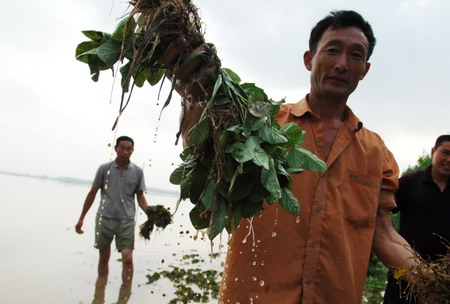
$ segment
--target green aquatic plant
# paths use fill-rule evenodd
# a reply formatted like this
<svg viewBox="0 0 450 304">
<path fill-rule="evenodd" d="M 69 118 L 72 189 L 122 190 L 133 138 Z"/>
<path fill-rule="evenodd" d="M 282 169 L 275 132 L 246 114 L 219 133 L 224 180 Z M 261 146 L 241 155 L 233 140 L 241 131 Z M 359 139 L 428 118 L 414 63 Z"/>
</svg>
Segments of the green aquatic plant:
<svg viewBox="0 0 450 304">
<path fill-rule="evenodd" d="M 82 31 L 90 40 L 79 44 L 76 50 L 76 58 L 89 65 L 93 80 L 97 81 L 102 70 L 112 69 L 117 62 L 121 67 L 122 98 L 119 113 L 119 117 L 128 104 L 134 87 L 140 87 L 147 83 L 155 85 L 164 81 L 164 75 L 172 79 L 172 87 L 163 109 L 169 104 L 174 89 L 181 93 L 183 106 L 189 101 L 205 108 L 198 122 L 188 133 L 191 145 L 180 155 L 182 162 L 170 175 L 170 182 L 180 186 L 180 201 L 189 200 L 194 205 L 189 215 L 195 229 L 207 229 L 211 241 L 225 229 L 230 234 L 239 226 L 241 218 L 249 218 L 263 212 L 263 201 L 269 204 L 278 203 L 289 213 L 299 216 L 301 207 L 297 199 L 290 191 L 292 185 L 291 174 L 297 174 L 307 170 L 322 172 L 326 170 L 326 164 L 313 154 L 301 147 L 306 135 L 294 122 L 281 126 L 274 120 L 284 100 L 276 101 L 269 99 L 263 90 L 252 83 L 241 83 L 239 76 L 230 69 L 222 68 L 214 46 L 205 42 L 196 8 L 191 1 L 179 0 L 138 0 L 129 2 L 134 6 L 129 15 L 122 19 L 112 34 L 96 31 Z M 165 66 L 160 59 L 173 41 L 180 38 L 184 41 L 186 46 L 173 65 Z M 189 71 L 188 67 L 195 61 L 200 61 L 209 74 L 205 75 L 201 70 Z M 201 88 L 199 95 L 193 98 L 190 90 L 194 86 Z M 212 87 L 209 91 L 203 86 L 206 78 Z"/>
<path fill-rule="evenodd" d="M 220 279 L 223 273 L 216 270 L 210 269 L 205 270 L 200 267 L 201 266 L 205 265 L 205 260 L 196 253 L 183 255 L 180 261 L 184 265 L 180 267 L 172 265 L 169 265 L 170 270 L 164 270 L 159 272 L 155 272 L 146 276 L 148 280 L 146 284 L 152 284 L 163 278 L 170 280 L 175 288 L 174 293 L 175 297 L 169 301 L 169 304 L 186 303 L 211 303 L 213 299 L 217 299 L 220 285 Z M 216 253 L 209 256 L 212 258 L 216 258 L 220 255 Z M 196 265 L 198 264 L 199 267 L 188 267 L 187 264 Z"/>
</svg>

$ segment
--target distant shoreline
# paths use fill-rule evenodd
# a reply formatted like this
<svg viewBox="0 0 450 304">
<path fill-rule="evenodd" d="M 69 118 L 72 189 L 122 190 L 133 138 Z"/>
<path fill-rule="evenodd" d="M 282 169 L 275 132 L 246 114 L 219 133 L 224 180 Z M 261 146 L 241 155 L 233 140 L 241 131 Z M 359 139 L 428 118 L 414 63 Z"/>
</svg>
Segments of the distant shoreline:
<svg viewBox="0 0 450 304">
<path fill-rule="evenodd" d="M 93 181 L 89 180 L 85 180 L 69 177 L 50 177 L 46 175 L 37 175 L 17 173 L 15 172 L 0 171 L 0 174 L 24 177 L 39 179 L 57 181 L 67 183 L 78 184 L 91 185 Z M 158 188 L 151 187 L 147 187 L 147 191 L 155 193 L 171 195 L 175 195 L 175 196 L 179 195 L 179 191 L 175 191 Z"/>
</svg>

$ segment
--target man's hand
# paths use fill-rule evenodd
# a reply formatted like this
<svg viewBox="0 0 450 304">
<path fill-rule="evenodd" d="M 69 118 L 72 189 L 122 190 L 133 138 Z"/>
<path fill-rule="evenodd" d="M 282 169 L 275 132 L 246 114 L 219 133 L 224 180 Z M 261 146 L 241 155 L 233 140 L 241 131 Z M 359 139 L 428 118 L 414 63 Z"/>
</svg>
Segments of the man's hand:
<svg viewBox="0 0 450 304">
<path fill-rule="evenodd" d="M 81 229 L 83 225 L 83 220 L 80 219 L 77 223 L 75 227 L 75 229 L 76 233 L 81 234 L 82 234 L 85 232 Z"/>
<path fill-rule="evenodd" d="M 182 98 L 182 110 L 180 118 L 180 129 L 177 135 L 177 141 L 180 134 L 183 139 L 183 146 L 186 147 L 190 144 L 188 136 L 188 132 L 198 121 L 202 113 L 204 107 L 210 96 L 214 86 L 214 78 L 210 75 L 216 72 L 220 66 L 220 62 L 215 53 L 214 46 L 207 44 L 202 44 L 186 55 L 187 44 L 185 38 L 179 37 L 173 41 L 158 59 L 158 63 L 162 64 L 168 69 L 167 78 L 172 81 L 175 81 L 174 88 Z M 186 63 L 180 61 L 182 57 Z M 201 52 L 203 53 L 191 58 Z"/>
</svg>

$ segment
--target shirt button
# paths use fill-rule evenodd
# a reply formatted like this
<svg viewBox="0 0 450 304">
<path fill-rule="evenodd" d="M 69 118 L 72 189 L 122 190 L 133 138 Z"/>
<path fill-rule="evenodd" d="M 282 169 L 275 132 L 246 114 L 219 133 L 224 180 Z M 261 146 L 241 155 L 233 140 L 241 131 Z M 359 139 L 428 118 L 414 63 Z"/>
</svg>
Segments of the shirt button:
<svg viewBox="0 0 450 304">
<path fill-rule="evenodd" d="M 307 285 L 311 285 L 312 283 L 312 281 L 311 280 L 307 280 L 306 283 Z"/>
<path fill-rule="evenodd" d="M 320 143 L 321 139 L 319 138 L 315 139 L 316 144 L 317 143 Z"/>
</svg>

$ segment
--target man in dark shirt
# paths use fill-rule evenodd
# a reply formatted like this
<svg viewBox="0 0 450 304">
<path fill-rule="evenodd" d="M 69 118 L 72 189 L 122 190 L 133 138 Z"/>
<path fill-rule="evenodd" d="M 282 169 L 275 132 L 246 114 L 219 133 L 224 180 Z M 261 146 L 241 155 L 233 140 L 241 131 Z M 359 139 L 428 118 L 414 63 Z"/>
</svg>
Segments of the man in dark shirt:
<svg viewBox="0 0 450 304">
<path fill-rule="evenodd" d="M 426 260 L 435 260 L 441 256 L 446 254 L 447 250 L 443 243 L 443 239 L 450 241 L 450 135 L 442 135 L 437 138 L 436 143 L 431 152 L 432 160 L 432 164 L 423 171 L 419 171 L 405 175 L 400 178 L 400 184 L 396 196 L 397 208 L 392 211 L 394 212 L 400 211 L 400 227 L 399 232 L 418 253 Z M 394 304 L 415 303 L 414 299 L 407 299 L 399 293 L 405 290 L 406 285 L 403 281 L 400 288 L 390 272 L 388 275 L 388 282 L 384 298 L 384 304 Z"/>
</svg>

